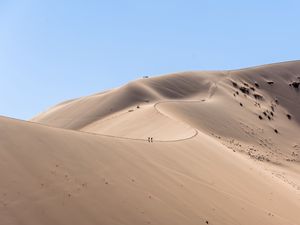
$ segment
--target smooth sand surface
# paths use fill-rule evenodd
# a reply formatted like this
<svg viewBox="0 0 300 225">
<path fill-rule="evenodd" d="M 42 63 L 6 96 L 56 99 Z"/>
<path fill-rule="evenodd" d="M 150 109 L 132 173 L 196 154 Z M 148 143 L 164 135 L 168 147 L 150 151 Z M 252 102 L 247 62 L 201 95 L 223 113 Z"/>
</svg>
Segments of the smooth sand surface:
<svg viewBox="0 0 300 225">
<path fill-rule="evenodd" d="M 300 79 L 300 61 L 293 61 L 238 70 L 226 71 L 198 71 L 172 74 L 134 81 L 122 87 L 94 95 L 68 101 L 53 107 L 29 121 L 22 121 L 0 116 L 0 172 L 1 176 L 0 195 L 0 224 L 25 225 L 55 224 L 62 225 L 74 224 L 133 225 L 149 224 L 166 225 L 192 225 L 196 224 L 243 225 L 271 224 L 276 225 L 300 225 L 300 87 L 296 87 Z M 154 142 L 148 143 L 148 137 L 152 137 Z"/>
</svg>

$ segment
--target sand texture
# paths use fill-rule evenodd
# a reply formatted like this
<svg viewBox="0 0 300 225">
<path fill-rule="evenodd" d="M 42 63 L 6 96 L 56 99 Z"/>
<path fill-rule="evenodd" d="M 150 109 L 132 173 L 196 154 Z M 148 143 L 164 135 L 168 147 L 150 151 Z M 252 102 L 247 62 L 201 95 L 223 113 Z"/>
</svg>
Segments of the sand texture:
<svg viewBox="0 0 300 225">
<path fill-rule="evenodd" d="M 61 103 L 38 115 L 28 122 L 0 116 L 0 225 L 140 225 L 144 224 L 161 225 L 300 225 L 300 61 L 292 61 L 237 70 L 225 71 L 193 71 L 140 79 L 118 88 L 97 94 L 68 101 Z"/>
</svg>

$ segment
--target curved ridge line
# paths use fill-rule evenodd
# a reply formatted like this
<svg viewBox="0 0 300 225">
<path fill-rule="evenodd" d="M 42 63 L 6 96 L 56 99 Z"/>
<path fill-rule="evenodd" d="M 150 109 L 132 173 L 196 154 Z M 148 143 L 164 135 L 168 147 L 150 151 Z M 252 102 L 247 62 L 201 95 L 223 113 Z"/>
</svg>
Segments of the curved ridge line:
<svg viewBox="0 0 300 225">
<path fill-rule="evenodd" d="M 97 135 L 111 138 L 115 138 L 119 139 L 128 140 L 141 141 L 148 142 L 148 140 L 147 139 L 139 138 L 135 138 L 125 137 L 113 135 L 97 133 L 84 131 L 78 130 L 72 130 L 61 128 L 57 128 L 60 129 L 84 133 L 86 134 Z M 196 102 L 203 102 L 206 100 L 166 100 L 162 101 L 156 102 L 153 106 L 156 111 L 163 116 L 168 118 L 174 121 L 177 121 L 166 114 L 161 111 L 157 106 L 160 104 L 168 103 L 173 102 L 185 102 L 189 103 Z M 181 121 L 178 121 L 188 126 L 189 127 L 194 130 L 194 134 L 190 136 L 189 137 L 176 139 L 164 140 L 155 139 L 154 143 L 155 142 L 164 143 L 176 142 L 185 141 L 191 139 L 195 137 L 199 134 L 199 131 L 195 128 L 193 127 L 189 124 L 185 122 Z M 120 115 L 114 117 L 114 118 L 124 115 L 125 113 L 118 114 Z M 52 126 L 44 125 L 50 127 Z M 40 124 L 43 125 L 45 124 Z"/>
<path fill-rule="evenodd" d="M 163 100 L 155 103 L 153 106 L 156 111 L 163 116 L 164 116 L 174 121 L 176 121 L 175 119 L 162 112 L 157 106 L 160 104 L 168 103 L 173 102 L 184 102 L 188 103 L 197 102 L 204 102 L 205 100 L 206 99 L 202 99 L 200 100 Z M 189 124 L 185 122 L 181 121 L 178 121 L 186 125 L 192 129 L 194 130 L 194 134 L 190 136 L 185 138 L 166 140 L 155 140 L 155 142 L 165 143 L 170 142 L 174 142 L 185 141 L 193 138 L 197 136 L 199 133 L 198 129 L 197 129 L 193 127 Z M 122 139 L 139 141 L 143 141 L 148 142 L 148 140 L 147 139 L 137 138 L 132 138 L 119 136 L 103 134 L 90 132 L 83 132 L 85 133 L 97 135 L 100 135 L 108 137 Z M 218 87 L 216 81 L 215 83 L 214 81 L 213 86 L 210 87 L 208 95 L 208 98 L 210 98 L 215 94 Z M 121 116 L 125 114 L 126 113 L 122 113 L 118 116 Z M 79 131 L 82 132 L 84 131 Z"/>
<path fill-rule="evenodd" d="M 153 106 L 156 111 L 163 116 L 168 118 L 174 121 L 177 121 L 173 118 L 164 113 L 157 107 L 159 104 L 170 103 L 175 102 L 173 103 L 183 102 L 187 103 L 200 102 L 204 102 L 205 100 L 203 99 L 201 100 L 167 100 L 156 102 Z M 199 133 L 198 129 L 197 129 L 193 127 L 189 124 L 185 122 L 181 121 L 178 121 L 186 125 L 192 129 L 194 130 L 194 134 L 188 137 L 184 138 L 175 139 L 167 140 L 158 140 L 156 138 L 154 142 L 166 143 L 171 142 L 176 142 L 185 141 L 193 138 L 197 136 Z M 138 138 L 123 137 L 121 136 L 112 135 L 97 133 L 81 131 L 77 131 L 80 132 L 86 133 L 88 134 L 97 135 L 114 138 L 129 140 L 141 141 L 148 142 L 148 139 Z M 120 114 L 120 116 L 123 115 L 125 114 Z"/>
</svg>

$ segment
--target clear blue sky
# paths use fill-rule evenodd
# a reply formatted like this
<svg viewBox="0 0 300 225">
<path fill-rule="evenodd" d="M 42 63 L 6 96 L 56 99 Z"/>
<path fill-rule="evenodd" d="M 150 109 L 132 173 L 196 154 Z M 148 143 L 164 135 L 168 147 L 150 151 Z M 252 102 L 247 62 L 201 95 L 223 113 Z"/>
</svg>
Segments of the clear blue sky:
<svg viewBox="0 0 300 225">
<path fill-rule="evenodd" d="M 180 1 L 174 0 L 128 1 L 56 0 L 26 0 L 22 1 L 0 0 L 0 115 L 28 119 L 52 105 L 64 100 L 90 94 L 121 85 L 144 75 L 155 75 L 188 70 L 202 70 L 231 69 L 281 61 L 300 59 L 300 5 L 299 1 L 281 0 L 276 1 L 266 0 L 236 1 L 190 0 Z"/>
</svg>

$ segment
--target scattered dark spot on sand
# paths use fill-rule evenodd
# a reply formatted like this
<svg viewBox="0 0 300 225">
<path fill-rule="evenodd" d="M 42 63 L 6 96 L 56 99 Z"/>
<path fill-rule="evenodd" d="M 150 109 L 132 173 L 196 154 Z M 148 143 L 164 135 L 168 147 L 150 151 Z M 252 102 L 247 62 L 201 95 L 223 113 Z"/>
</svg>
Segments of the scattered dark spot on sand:
<svg viewBox="0 0 300 225">
<path fill-rule="evenodd" d="M 262 100 L 263 98 L 263 96 L 256 93 L 253 94 L 253 95 L 255 99 Z"/>
<path fill-rule="evenodd" d="M 249 88 L 244 87 L 240 87 L 239 90 L 243 92 L 245 94 L 249 94 Z"/>
<path fill-rule="evenodd" d="M 292 82 L 291 84 L 293 87 L 298 89 L 299 88 L 300 82 L 296 81 Z"/>
</svg>

